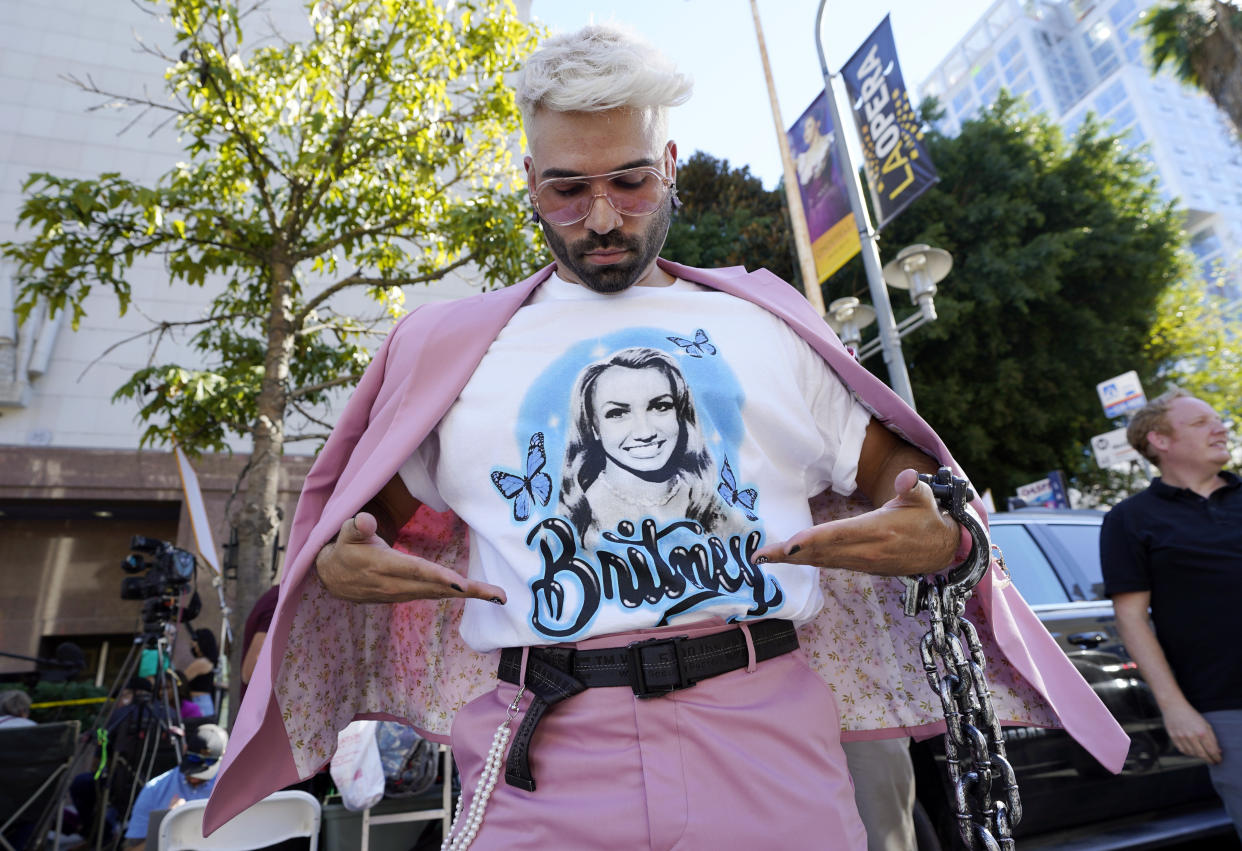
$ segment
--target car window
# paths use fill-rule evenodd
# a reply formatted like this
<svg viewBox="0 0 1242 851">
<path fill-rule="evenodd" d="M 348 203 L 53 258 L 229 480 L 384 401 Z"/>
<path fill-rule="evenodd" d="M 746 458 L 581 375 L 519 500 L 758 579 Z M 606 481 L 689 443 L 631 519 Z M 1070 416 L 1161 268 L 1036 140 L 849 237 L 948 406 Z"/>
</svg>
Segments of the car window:
<svg viewBox="0 0 1242 851">
<path fill-rule="evenodd" d="M 1072 560 L 1079 573 L 1089 583 L 1089 588 L 1083 590 L 1087 599 L 1096 600 L 1104 599 L 1102 573 L 1100 564 L 1099 545 L 1100 525 L 1047 524 L 1042 527 L 1061 545 Z"/>
<path fill-rule="evenodd" d="M 1009 573 L 1022 596 L 1029 604 L 1064 603 L 1069 601 L 1069 596 L 1043 552 L 1027 531 L 1021 525 L 993 524 L 990 531 L 993 544 L 1001 549 Z"/>
</svg>

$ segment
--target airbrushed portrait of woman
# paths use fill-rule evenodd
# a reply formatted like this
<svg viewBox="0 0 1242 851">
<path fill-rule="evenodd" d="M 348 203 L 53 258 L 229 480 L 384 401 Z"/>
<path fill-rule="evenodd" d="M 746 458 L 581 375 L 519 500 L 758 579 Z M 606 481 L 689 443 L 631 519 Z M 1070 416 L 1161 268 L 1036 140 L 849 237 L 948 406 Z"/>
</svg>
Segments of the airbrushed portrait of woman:
<svg viewBox="0 0 1242 851">
<path fill-rule="evenodd" d="M 675 520 L 691 520 L 701 526 L 704 534 L 724 535 L 740 530 L 746 521 L 726 506 L 716 493 L 717 469 L 704 440 L 690 389 L 672 356 L 656 349 L 634 346 L 585 367 L 576 380 L 571 399 L 572 413 L 568 431 L 558 513 L 570 520 L 585 548 L 596 549 L 605 533 L 617 533 L 618 524 L 627 520 L 636 530 L 643 518 L 652 518 L 662 527 Z"/>
</svg>

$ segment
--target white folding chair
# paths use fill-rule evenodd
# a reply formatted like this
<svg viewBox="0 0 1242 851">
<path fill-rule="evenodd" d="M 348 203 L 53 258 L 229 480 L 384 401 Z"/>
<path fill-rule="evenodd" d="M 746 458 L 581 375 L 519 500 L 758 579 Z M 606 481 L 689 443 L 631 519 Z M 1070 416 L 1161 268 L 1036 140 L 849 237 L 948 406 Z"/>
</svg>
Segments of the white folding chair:
<svg viewBox="0 0 1242 851">
<path fill-rule="evenodd" d="M 209 837 L 202 836 L 202 823 L 206 800 L 187 802 L 171 810 L 160 825 L 158 840 L 158 851 L 248 851 L 268 846 L 291 838 L 305 836 L 310 838 L 310 851 L 317 850 L 321 816 L 320 803 L 312 795 L 299 791 L 281 791 L 264 798 L 223 825 Z"/>
<path fill-rule="evenodd" d="M 453 762 L 451 748 L 446 745 L 439 745 L 439 751 L 443 761 L 443 774 L 444 781 L 441 797 L 441 808 L 436 808 L 377 815 L 372 815 L 370 807 L 363 811 L 361 828 L 360 851 L 369 851 L 371 827 L 381 825 L 408 822 L 442 820 L 442 836 L 448 837 L 452 819 L 452 788 Z"/>
</svg>

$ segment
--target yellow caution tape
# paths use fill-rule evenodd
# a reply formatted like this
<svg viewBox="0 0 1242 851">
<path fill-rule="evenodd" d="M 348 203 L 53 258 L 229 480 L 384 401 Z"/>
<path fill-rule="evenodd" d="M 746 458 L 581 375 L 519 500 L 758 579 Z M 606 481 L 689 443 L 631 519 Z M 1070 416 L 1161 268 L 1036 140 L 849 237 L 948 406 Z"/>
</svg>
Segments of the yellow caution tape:
<svg viewBox="0 0 1242 851">
<path fill-rule="evenodd" d="M 38 709 L 65 706 L 81 705 L 105 702 L 109 698 L 105 697 L 97 697 L 93 698 L 88 698 L 60 701 L 33 703 L 31 709 Z"/>
</svg>

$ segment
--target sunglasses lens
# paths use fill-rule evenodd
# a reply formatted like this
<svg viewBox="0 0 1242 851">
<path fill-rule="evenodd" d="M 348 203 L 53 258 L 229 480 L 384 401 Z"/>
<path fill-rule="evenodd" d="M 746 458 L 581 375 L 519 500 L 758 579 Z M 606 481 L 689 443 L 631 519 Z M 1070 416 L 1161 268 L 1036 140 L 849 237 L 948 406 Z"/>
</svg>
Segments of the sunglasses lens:
<svg viewBox="0 0 1242 851">
<path fill-rule="evenodd" d="M 561 225 L 579 221 L 586 216 L 593 199 L 590 180 L 570 179 L 554 179 L 540 185 L 536 199 L 541 216 L 553 224 Z"/>
<path fill-rule="evenodd" d="M 560 178 L 548 180 L 538 186 L 535 200 L 540 215 L 555 226 L 575 223 L 587 217 L 595 198 L 603 195 L 619 214 L 633 216 L 649 215 L 656 210 L 666 194 L 666 181 L 657 169 L 642 167 L 604 175 L 580 178 Z"/>
</svg>

